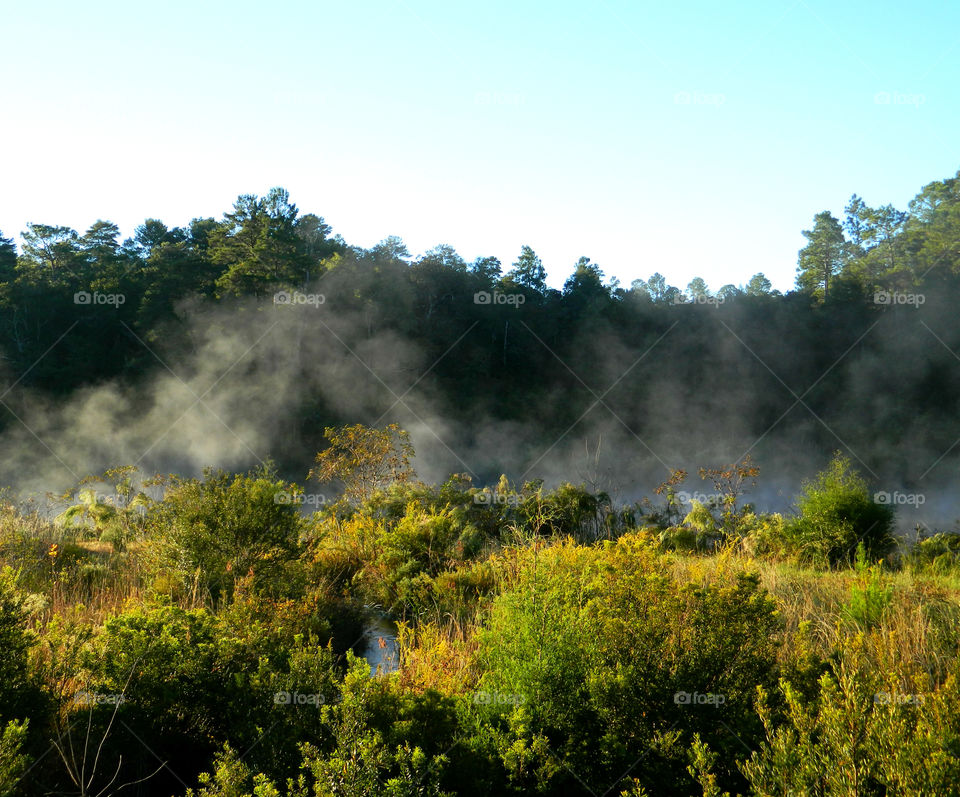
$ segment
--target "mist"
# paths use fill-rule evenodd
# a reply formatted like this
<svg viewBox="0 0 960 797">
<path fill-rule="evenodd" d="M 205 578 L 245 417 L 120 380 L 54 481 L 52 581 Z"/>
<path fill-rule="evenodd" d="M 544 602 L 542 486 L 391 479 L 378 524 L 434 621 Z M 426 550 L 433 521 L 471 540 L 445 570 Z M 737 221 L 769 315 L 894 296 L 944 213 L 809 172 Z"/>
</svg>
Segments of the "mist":
<svg viewBox="0 0 960 797">
<path fill-rule="evenodd" d="M 726 306 L 620 307 L 621 316 L 587 315 L 560 330 L 544 309 L 475 307 L 468 292 L 441 297 L 446 324 L 458 337 L 398 324 L 407 285 L 403 268 L 380 273 L 379 295 L 357 303 L 356 294 L 369 289 L 370 274 L 356 264 L 333 271 L 302 290 L 295 302 L 277 303 L 273 296 L 181 301 L 172 320 L 148 342 L 126 327 L 154 364 L 138 378 L 116 377 L 74 390 L 66 399 L 16 384 L 4 399 L 11 414 L 2 436 L 1 482 L 22 498 L 42 499 L 110 466 L 134 464 L 144 472 L 199 476 L 206 466 L 240 471 L 273 460 L 285 478 L 303 483 L 328 425 L 397 423 L 412 435 L 417 473 L 427 482 L 442 482 L 453 473 L 467 473 L 478 487 L 506 474 L 516 485 L 539 478 L 549 487 L 567 480 L 607 492 L 619 504 L 646 497 L 677 468 L 689 471 L 684 491 L 710 493 L 713 487 L 698 477 L 698 468 L 725 465 L 750 455 L 761 470 L 758 482 L 744 497 L 763 511 L 789 511 L 803 483 L 825 466 L 836 449 L 846 454 L 877 491 L 923 497 L 897 506 L 901 533 L 921 526 L 940 529 L 960 516 L 955 497 L 958 420 L 940 402 L 933 424 L 929 412 L 904 413 L 904 406 L 924 408 L 923 387 L 947 372 L 954 381 L 960 364 L 931 332 L 950 330 L 951 302 L 930 301 L 922 308 L 816 314 L 788 299 L 730 302 Z"/>
</svg>

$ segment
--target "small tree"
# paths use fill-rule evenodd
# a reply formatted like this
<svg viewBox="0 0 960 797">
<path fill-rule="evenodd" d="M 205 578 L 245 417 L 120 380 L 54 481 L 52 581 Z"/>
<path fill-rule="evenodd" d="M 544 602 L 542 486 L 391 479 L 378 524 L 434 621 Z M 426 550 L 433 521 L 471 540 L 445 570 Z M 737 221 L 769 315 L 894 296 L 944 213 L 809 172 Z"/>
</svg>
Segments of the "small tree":
<svg viewBox="0 0 960 797">
<path fill-rule="evenodd" d="M 316 465 L 307 476 L 323 483 L 339 481 L 343 484 L 345 498 L 354 503 L 359 503 L 371 497 L 376 491 L 384 489 L 392 483 L 403 483 L 414 479 L 416 475 L 410 463 L 415 452 L 409 440 L 409 434 L 396 424 L 391 424 L 381 429 L 367 427 L 361 424 L 325 429 L 325 435 L 331 446 L 316 456 Z"/>
<path fill-rule="evenodd" d="M 138 469 L 134 466 L 123 466 L 110 469 L 99 476 L 91 476 L 83 479 L 78 487 L 69 491 L 62 498 L 72 501 L 68 508 L 56 517 L 56 522 L 66 529 L 91 530 L 99 539 L 111 543 L 116 551 L 123 551 L 130 540 L 142 530 L 145 513 L 151 502 L 148 496 L 134 487 L 133 480 Z M 104 494 L 86 485 L 107 484 L 113 489 L 109 494 Z"/>
<path fill-rule="evenodd" d="M 728 536 L 736 535 L 741 529 L 744 514 L 744 510 L 738 510 L 737 502 L 748 486 L 756 486 L 756 478 L 759 474 L 759 467 L 753 464 L 751 455 L 747 454 L 742 460 L 719 468 L 699 468 L 700 479 L 711 481 L 717 493 L 715 504 L 721 511 L 720 526 Z"/>
<path fill-rule="evenodd" d="M 671 476 L 654 490 L 657 495 L 666 495 L 666 504 L 662 510 L 655 510 L 650 513 L 650 519 L 654 524 L 666 527 L 677 525 L 683 516 L 683 507 L 675 488 L 682 484 L 686 479 L 688 471 L 681 469 L 671 470 Z M 648 500 L 644 498 L 646 505 L 651 505 Z"/>
</svg>

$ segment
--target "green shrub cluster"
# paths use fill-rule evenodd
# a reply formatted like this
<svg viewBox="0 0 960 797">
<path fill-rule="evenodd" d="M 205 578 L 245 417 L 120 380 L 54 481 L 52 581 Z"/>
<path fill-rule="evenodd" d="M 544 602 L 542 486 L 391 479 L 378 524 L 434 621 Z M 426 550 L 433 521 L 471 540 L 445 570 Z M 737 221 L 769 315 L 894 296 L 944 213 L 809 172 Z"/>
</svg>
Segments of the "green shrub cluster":
<svg viewBox="0 0 960 797">
<path fill-rule="evenodd" d="M 267 467 L 242 475 L 210 470 L 199 479 L 160 478 L 150 499 L 127 468 L 116 471 L 142 501 L 132 515 L 100 510 L 78 491 L 56 522 L 9 507 L 0 510 L 0 787 L 11 794 L 123 794 L 128 784 L 146 795 L 305 797 L 321 795 L 591 795 L 934 795 L 956 793 L 960 775 L 960 595 L 954 535 L 935 534 L 899 558 L 892 556 L 891 512 L 875 504 L 849 462 L 838 457 L 818 478 L 804 486 L 793 515 L 766 515 L 736 501 L 747 465 L 704 471 L 727 491 L 721 500 L 695 503 L 682 513 L 645 502 L 614 510 L 607 497 L 570 484 L 476 487 L 461 475 L 433 487 L 411 477 L 371 487 L 308 516 L 291 497 L 303 492 Z M 398 619 L 399 659 L 395 670 L 376 674 L 358 655 L 368 620 Z"/>
</svg>

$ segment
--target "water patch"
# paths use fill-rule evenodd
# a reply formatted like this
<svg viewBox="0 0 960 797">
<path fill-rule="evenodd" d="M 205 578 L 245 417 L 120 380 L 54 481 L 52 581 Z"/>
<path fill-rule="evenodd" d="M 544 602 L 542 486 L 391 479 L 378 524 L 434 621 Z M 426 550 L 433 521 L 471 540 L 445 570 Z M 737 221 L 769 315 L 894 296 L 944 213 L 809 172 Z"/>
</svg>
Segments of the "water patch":
<svg viewBox="0 0 960 797">
<path fill-rule="evenodd" d="M 399 654 L 396 625 L 388 618 L 379 614 L 371 614 L 364 623 L 363 637 L 357 646 L 358 652 L 371 665 L 371 675 L 395 673 L 399 668 Z"/>
</svg>

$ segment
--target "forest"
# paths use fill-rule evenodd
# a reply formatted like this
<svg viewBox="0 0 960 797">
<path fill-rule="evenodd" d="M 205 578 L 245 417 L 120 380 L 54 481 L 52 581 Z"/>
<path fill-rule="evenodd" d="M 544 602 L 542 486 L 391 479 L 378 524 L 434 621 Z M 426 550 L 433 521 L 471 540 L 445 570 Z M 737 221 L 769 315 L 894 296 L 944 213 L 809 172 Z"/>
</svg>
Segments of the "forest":
<svg viewBox="0 0 960 797">
<path fill-rule="evenodd" d="M 222 219 L 198 218 L 182 229 L 149 218 L 125 241 L 111 222 L 98 221 L 82 234 L 68 227 L 30 223 L 18 243 L 0 233 L 0 350 L 2 358 L 0 501 L 0 795 L 315 797 L 334 795 L 960 795 L 960 538 L 955 499 L 960 433 L 960 173 L 925 186 L 904 211 L 851 197 L 842 219 L 821 211 L 803 233 L 795 289 L 781 294 L 762 273 L 743 284 L 670 286 L 660 272 L 624 287 L 584 255 L 559 291 L 547 287 L 545 266 L 530 245 L 508 267 L 492 256 L 468 262 L 444 243 L 415 258 L 397 236 L 365 249 L 348 244 L 318 215 L 300 212 L 284 189 L 240 197 Z"/>
<path fill-rule="evenodd" d="M 509 267 L 490 257 L 467 263 L 447 244 L 412 259 L 400 238 L 390 237 L 368 250 L 349 246 L 316 214 L 301 214 L 283 189 L 239 198 L 221 220 L 198 219 L 179 229 L 150 218 L 122 243 L 115 225 L 97 221 L 82 235 L 66 227 L 30 224 L 18 249 L 10 237 L 0 241 L 0 346 L 5 383 L 0 420 L 9 457 L 0 465 L 0 483 L 37 496 L 111 466 L 136 463 L 149 471 L 199 472 L 207 466 L 241 469 L 273 459 L 284 476 L 295 481 L 323 444 L 326 426 L 398 422 L 417 442 L 420 471 L 434 482 L 461 471 L 486 484 L 506 472 L 518 480 L 585 481 L 626 501 L 638 500 L 675 469 L 736 460 L 748 452 L 765 465 L 764 506 L 785 511 L 798 481 L 822 469 L 834 449 L 843 449 L 882 490 L 946 494 L 960 436 L 960 335 L 954 322 L 960 257 L 960 182 L 956 177 L 927 184 L 905 210 L 869 207 L 854 195 L 842 221 L 825 212 L 815 215 L 798 260 L 797 288 L 781 296 L 760 273 L 743 286 L 709 287 L 697 277 L 681 290 L 656 273 L 627 287 L 605 278 L 601 266 L 582 256 L 560 291 L 546 287 L 544 264 L 528 245 Z M 953 506 L 942 506 L 934 521 L 953 522 Z"/>
</svg>

